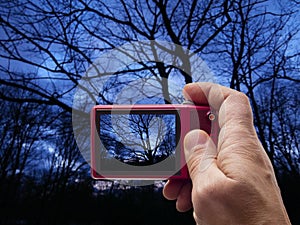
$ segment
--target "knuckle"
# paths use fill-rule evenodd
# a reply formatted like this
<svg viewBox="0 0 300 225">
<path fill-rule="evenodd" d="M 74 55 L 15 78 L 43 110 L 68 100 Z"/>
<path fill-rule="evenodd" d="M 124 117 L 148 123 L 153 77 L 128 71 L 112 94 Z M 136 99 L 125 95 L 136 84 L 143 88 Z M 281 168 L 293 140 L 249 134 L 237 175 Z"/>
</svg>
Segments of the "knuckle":
<svg viewBox="0 0 300 225">
<path fill-rule="evenodd" d="M 237 96 L 242 102 L 249 103 L 249 99 L 247 95 L 246 94 L 242 92 L 238 92 L 237 95 Z"/>
<path fill-rule="evenodd" d="M 196 199 L 200 200 L 201 206 L 206 207 L 209 202 L 217 197 L 222 191 L 220 190 L 221 186 L 216 183 L 202 183 L 201 185 L 194 187 L 193 192 L 193 197 Z M 219 189 L 218 187 L 219 185 Z"/>
</svg>

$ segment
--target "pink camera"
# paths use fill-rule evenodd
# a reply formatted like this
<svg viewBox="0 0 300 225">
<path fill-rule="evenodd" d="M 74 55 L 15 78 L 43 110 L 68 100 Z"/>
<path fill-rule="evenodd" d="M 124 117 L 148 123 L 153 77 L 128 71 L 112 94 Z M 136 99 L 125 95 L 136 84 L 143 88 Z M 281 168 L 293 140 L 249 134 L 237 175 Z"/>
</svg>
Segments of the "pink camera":
<svg viewBox="0 0 300 225">
<path fill-rule="evenodd" d="M 216 139 L 218 130 L 214 115 L 208 106 L 198 106 L 187 104 L 180 105 L 98 105 L 93 108 L 91 112 L 91 157 L 92 177 L 95 179 L 129 179 L 136 180 L 149 179 L 153 180 L 176 179 L 189 179 L 183 148 L 183 141 L 185 136 L 190 130 L 197 129 L 202 129 L 211 135 L 213 139 Z"/>
</svg>

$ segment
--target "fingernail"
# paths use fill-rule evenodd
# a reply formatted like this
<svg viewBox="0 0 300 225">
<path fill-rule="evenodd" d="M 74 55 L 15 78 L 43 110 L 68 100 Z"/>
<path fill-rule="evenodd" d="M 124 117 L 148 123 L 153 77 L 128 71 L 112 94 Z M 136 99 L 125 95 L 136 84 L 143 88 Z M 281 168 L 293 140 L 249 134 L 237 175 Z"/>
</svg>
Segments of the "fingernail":
<svg viewBox="0 0 300 225">
<path fill-rule="evenodd" d="M 184 143 L 184 148 L 186 153 L 188 153 L 192 151 L 196 146 L 201 147 L 199 146 L 204 145 L 207 143 L 208 137 L 207 133 L 205 131 L 199 130 L 192 130 L 185 136 Z"/>
</svg>

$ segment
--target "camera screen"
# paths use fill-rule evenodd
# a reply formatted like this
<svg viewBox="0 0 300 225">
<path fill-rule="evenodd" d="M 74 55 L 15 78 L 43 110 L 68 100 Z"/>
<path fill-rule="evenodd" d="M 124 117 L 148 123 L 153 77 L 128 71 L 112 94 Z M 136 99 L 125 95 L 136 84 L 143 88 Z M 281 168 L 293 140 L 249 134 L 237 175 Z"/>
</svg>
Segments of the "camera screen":
<svg viewBox="0 0 300 225">
<path fill-rule="evenodd" d="M 117 110 L 118 111 L 97 111 L 96 121 L 99 138 L 99 160 L 100 171 L 107 171 L 108 174 L 113 174 L 116 170 L 119 175 L 121 170 L 123 172 L 131 171 L 137 174 L 156 174 L 160 175 L 162 171 L 176 171 L 180 162 L 180 146 L 178 146 L 180 135 L 180 120 L 177 110 L 154 111 L 132 110 L 129 112 Z"/>
</svg>

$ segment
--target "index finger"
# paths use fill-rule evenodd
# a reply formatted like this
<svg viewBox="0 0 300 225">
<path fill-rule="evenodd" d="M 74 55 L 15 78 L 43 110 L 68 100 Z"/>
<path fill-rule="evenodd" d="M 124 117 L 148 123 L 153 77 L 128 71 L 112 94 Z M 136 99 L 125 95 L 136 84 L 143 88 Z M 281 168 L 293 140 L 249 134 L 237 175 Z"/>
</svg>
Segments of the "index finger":
<svg viewBox="0 0 300 225">
<path fill-rule="evenodd" d="M 200 82 L 202 83 L 191 83 L 186 85 L 183 90 L 183 94 L 186 100 L 189 100 L 193 102 L 197 105 L 209 105 L 216 110 L 220 110 L 219 109 L 223 102 L 230 94 L 234 94 L 238 92 L 234 90 L 217 84 L 205 82 Z"/>
<path fill-rule="evenodd" d="M 237 167 L 243 168 L 245 160 L 252 163 L 255 163 L 259 160 L 266 161 L 266 154 L 259 141 L 254 127 L 252 111 L 248 97 L 242 93 L 229 88 L 212 83 L 193 83 L 185 86 L 183 92 L 186 99 L 194 102 L 195 104 L 200 105 L 207 104 L 216 111 L 218 118 L 219 132 L 217 144 L 217 151 L 219 163 L 222 169 L 224 164 Z"/>
<path fill-rule="evenodd" d="M 244 124 L 246 127 L 248 129 L 253 126 L 253 121 L 252 110 L 248 99 L 246 95 L 242 93 L 237 91 L 217 84 L 211 83 L 194 83 L 188 84 L 184 87 L 183 92 L 184 97 L 188 100 L 193 102 L 197 105 L 209 105 L 213 109 L 219 114 L 219 125 L 221 130 L 225 126 L 233 127 L 239 124 Z"/>
</svg>

